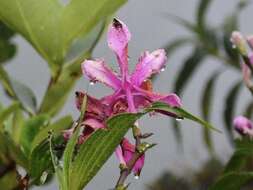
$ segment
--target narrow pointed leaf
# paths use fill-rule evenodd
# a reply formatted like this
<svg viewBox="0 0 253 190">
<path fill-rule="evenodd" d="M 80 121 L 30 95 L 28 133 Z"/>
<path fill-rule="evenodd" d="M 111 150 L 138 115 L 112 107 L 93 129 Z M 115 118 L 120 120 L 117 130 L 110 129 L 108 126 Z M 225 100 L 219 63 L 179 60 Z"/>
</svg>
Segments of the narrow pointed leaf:
<svg viewBox="0 0 253 190">
<path fill-rule="evenodd" d="M 174 86 L 174 90 L 175 90 L 177 94 L 181 94 L 182 91 L 189 81 L 192 75 L 197 68 L 202 62 L 206 55 L 205 51 L 204 51 L 200 48 L 196 48 L 190 56 L 186 59 L 177 76 Z"/>
<path fill-rule="evenodd" d="M 198 6 L 197 13 L 196 18 L 197 16 L 197 22 L 199 27 L 203 28 L 205 24 L 205 20 L 207 15 L 208 8 L 209 8 L 212 1 L 213 0 L 199 0 L 199 4 Z"/>
<path fill-rule="evenodd" d="M 241 85 L 242 87 L 241 81 L 238 82 L 232 86 L 232 87 L 229 91 L 226 97 L 225 98 L 225 102 L 223 114 L 224 122 L 226 129 L 228 135 L 231 141 L 233 141 L 232 126 L 232 121 L 235 115 L 234 114 L 236 106 L 235 104 L 240 91 Z"/>
<path fill-rule="evenodd" d="M 203 118 L 207 121 L 210 122 L 210 113 L 211 107 L 213 103 L 214 93 L 215 84 L 218 78 L 218 76 L 220 72 L 216 72 L 209 78 L 205 87 L 203 90 L 203 92 L 201 100 L 201 110 Z M 214 152 L 213 151 L 213 145 L 210 132 L 207 128 L 204 128 L 203 131 L 203 139 L 210 153 Z"/>
</svg>

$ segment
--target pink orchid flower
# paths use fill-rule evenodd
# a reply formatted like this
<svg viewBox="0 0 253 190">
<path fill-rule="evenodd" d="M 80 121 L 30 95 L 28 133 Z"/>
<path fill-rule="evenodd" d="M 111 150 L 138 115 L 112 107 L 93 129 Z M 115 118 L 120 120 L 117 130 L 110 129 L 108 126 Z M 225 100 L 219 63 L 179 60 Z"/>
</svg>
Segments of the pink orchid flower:
<svg viewBox="0 0 253 190">
<path fill-rule="evenodd" d="M 128 42 L 130 41 L 131 35 L 126 25 L 122 22 L 114 18 L 113 22 L 109 28 L 108 35 L 108 45 L 112 51 L 116 54 L 117 59 L 120 70 L 120 74 L 117 74 L 105 64 L 104 60 L 99 59 L 95 60 L 85 60 L 82 64 L 82 72 L 89 78 L 91 82 L 101 82 L 114 90 L 113 94 L 104 97 L 99 100 L 91 97 L 87 95 L 88 104 L 83 122 L 84 130 L 82 134 L 79 138 L 79 143 L 83 143 L 95 130 L 105 128 L 105 119 L 119 113 L 128 112 L 136 113 L 138 109 L 146 107 L 157 101 L 163 102 L 173 107 L 181 107 L 181 100 L 175 93 L 164 95 L 152 92 L 152 84 L 149 79 L 153 74 L 157 74 L 164 69 L 167 58 L 163 49 L 159 49 L 150 53 L 151 52 L 146 51 L 141 55 L 134 71 L 130 74 L 128 67 Z M 128 140 L 124 139 L 121 144 L 116 150 L 116 153 L 121 163 L 126 164 L 131 158 L 135 150 L 135 146 L 131 144 Z M 136 163 L 132 171 L 137 175 L 139 175 L 144 163 L 144 154 Z M 76 105 L 78 109 L 80 109 L 82 100 L 85 94 L 79 91 L 76 95 Z M 65 132 L 65 137 L 68 138 L 74 132 L 71 129 Z M 175 114 L 165 113 L 164 114 L 175 117 Z"/>
<path fill-rule="evenodd" d="M 147 88 L 148 79 L 154 74 L 159 73 L 165 66 L 167 58 L 163 49 L 159 49 L 150 53 L 151 52 L 146 51 L 141 55 L 134 71 L 130 75 L 128 67 L 128 42 L 130 41 L 131 35 L 126 25 L 122 22 L 114 18 L 113 22 L 109 28 L 108 35 L 108 45 L 110 48 L 116 55 L 120 69 L 120 74 L 118 75 L 107 66 L 103 60 L 85 60 L 82 64 L 82 72 L 93 82 L 101 82 L 115 90 L 113 94 L 102 99 L 103 103 L 108 105 L 111 109 L 111 113 L 119 112 L 117 110 L 132 112 L 136 112 L 138 108 L 142 108 L 148 106 L 153 102 L 158 101 L 166 103 L 173 107 L 177 107 L 181 106 L 181 99 L 175 94 L 162 95 L 151 91 L 152 88 Z"/>
<path fill-rule="evenodd" d="M 121 143 L 120 146 L 118 146 L 115 152 L 116 152 L 116 156 L 117 156 L 121 164 L 126 165 L 126 163 L 130 161 L 132 158 L 136 148 L 135 145 L 131 144 L 126 138 L 124 138 Z M 133 169 L 133 171 L 134 175 L 138 177 L 140 174 L 144 164 L 145 157 L 144 153 L 137 161 L 134 166 Z"/>
<path fill-rule="evenodd" d="M 236 131 L 242 135 L 245 136 L 253 137 L 253 124 L 250 120 L 243 116 L 238 116 L 234 119 L 233 124 L 234 126 Z"/>
</svg>

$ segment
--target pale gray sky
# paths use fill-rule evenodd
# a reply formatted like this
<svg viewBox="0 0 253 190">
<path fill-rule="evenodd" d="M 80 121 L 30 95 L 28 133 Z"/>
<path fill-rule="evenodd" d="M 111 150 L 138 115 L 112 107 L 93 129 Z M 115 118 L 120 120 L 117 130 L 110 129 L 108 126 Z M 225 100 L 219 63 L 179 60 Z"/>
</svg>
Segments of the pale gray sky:
<svg viewBox="0 0 253 190">
<path fill-rule="evenodd" d="M 170 13 L 190 20 L 194 20 L 194 9 L 198 0 L 130 0 L 127 4 L 118 11 L 117 16 L 128 25 L 132 34 L 132 40 L 129 48 L 130 62 L 132 67 L 136 62 L 140 53 L 146 50 L 154 50 L 161 47 L 168 41 L 187 33 L 183 28 L 162 17 L 162 13 Z M 166 170 L 171 169 L 181 174 L 185 169 L 196 168 L 209 156 L 201 140 L 201 128 L 194 123 L 186 121 L 182 121 L 183 126 L 184 148 L 184 154 L 179 152 L 170 126 L 169 118 L 158 116 L 141 121 L 144 130 L 156 133 L 150 140 L 159 144 L 156 147 L 147 153 L 145 166 L 140 180 L 128 179 L 132 183 L 129 190 L 141 190 L 156 177 Z M 23 81 L 34 90 L 40 101 L 49 79 L 48 69 L 46 64 L 31 47 L 29 44 L 20 37 L 16 37 L 15 40 L 19 45 L 18 56 L 7 65 L 8 71 L 18 79 Z M 199 71 L 191 81 L 191 83 L 185 91 L 183 98 L 184 107 L 196 114 L 200 114 L 199 106 L 200 91 L 205 83 L 209 73 L 211 74 L 219 64 L 216 60 L 209 59 L 205 65 L 201 66 L 198 70 Z M 172 84 L 183 60 L 190 51 L 190 47 L 186 47 L 172 57 L 169 57 L 168 64 L 165 71 L 161 73 L 159 79 L 155 84 L 155 90 L 163 92 L 169 92 L 172 88 Z M 88 190 L 101 190 L 113 188 L 119 174 L 118 163 L 114 154 L 94 179 L 86 188 Z M 241 77 L 240 75 L 232 70 L 228 70 L 220 77 L 215 96 L 218 97 L 214 103 L 213 108 L 212 122 L 218 128 L 222 128 L 222 123 L 221 106 L 225 92 L 231 86 L 232 82 Z M 238 0 L 215 0 L 208 16 L 210 23 L 220 23 L 223 16 L 230 12 Z M 223 160 L 227 159 L 231 152 L 231 148 L 224 134 L 213 134 L 216 146 L 216 152 Z M 95 50 L 94 57 L 102 57 L 111 65 L 116 65 L 113 55 L 106 45 L 106 38 L 104 36 Z M 253 26 L 251 20 L 253 6 L 249 6 L 241 16 L 242 30 L 245 34 L 253 32 Z M 64 110 L 61 114 L 71 114 L 76 118 L 78 115 L 74 105 L 74 94 L 69 99 Z M 89 88 L 89 92 L 94 95 L 100 94 L 103 95 L 109 92 L 105 87 L 99 85 L 95 85 Z M 87 90 L 87 80 L 83 77 L 76 85 L 75 90 Z M 250 97 L 246 89 L 243 94 L 239 95 L 245 97 L 243 102 L 239 102 L 238 105 L 243 105 Z M 58 189 L 55 182 L 46 188 L 48 190 Z M 2 96 L 4 92 L 0 91 L 0 97 L 7 103 L 8 101 Z M 36 187 L 35 190 L 46 189 Z"/>
</svg>

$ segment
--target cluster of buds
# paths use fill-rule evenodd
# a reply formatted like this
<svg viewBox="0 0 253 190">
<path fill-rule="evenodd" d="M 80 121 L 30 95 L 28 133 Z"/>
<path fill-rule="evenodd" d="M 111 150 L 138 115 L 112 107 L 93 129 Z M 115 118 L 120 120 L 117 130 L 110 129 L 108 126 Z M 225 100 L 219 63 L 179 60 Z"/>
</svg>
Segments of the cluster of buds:
<svg viewBox="0 0 253 190">
<path fill-rule="evenodd" d="M 251 77 L 253 73 L 253 35 L 247 36 L 245 39 L 243 36 L 240 32 L 236 31 L 234 31 L 231 36 L 231 42 L 233 43 L 233 47 L 237 49 L 237 50 L 241 56 L 243 61 L 242 63 L 242 67 L 243 79 L 246 85 L 252 94 L 253 94 L 253 84 L 251 80 Z M 248 46 L 251 50 L 248 51 Z"/>
<path fill-rule="evenodd" d="M 236 131 L 243 136 L 246 136 L 250 138 L 253 138 L 253 125 L 252 121 L 251 121 L 247 118 L 243 116 L 238 116 L 234 119 L 233 124 L 234 126 Z"/>
<path fill-rule="evenodd" d="M 83 129 L 78 142 L 80 144 L 85 142 L 93 132 L 99 129 L 106 129 L 106 120 L 116 114 L 127 112 L 135 113 L 144 108 L 148 107 L 154 102 L 158 101 L 163 102 L 172 107 L 181 107 L 181 100 L 177 95 L 172 93 L 165 95 L 153 92 L 152 83 L 149 79 L 152 75 L 159 73 L 164 70 L 167 58 L 164 49 L 159 49 L 152 52 L 145 51 L 140 57 L 134 71 L 130 74 L 128 67 L 128 42 L 130 41 L 131 35 L 126 25 L 119 20 L 115 19 L 109 27 L 108 36 L 108 46 L 116 55 L 120 72 L 116 73 L 106 65 L 104 59 L 86 60 L 82 63 L 82 73 L 93 83 L 100 82 L 113 89 L 113 93 L 105 96 L 100 99 L 90 96 L 84 92 L 76 92 L 76 106 L 80 111 L 84 96 L 87 96 L 87 104 L 84 118 L 82 120 L 82 125 Z M 115 189 L 125 189 L 126 187 L 124 183 L 128 175 L 133 172 L 136 177 L 139 177 L 144 164 L 145 152 L 155 145 L 152 144 L 141 142 L 142 139 L 151 136 L 151 133 L 143 134 L 141 132 L 138 122 L 136 122 L 133 128 L 133 136 L 135 140 L 135 144 L 131 144 L 129 140 L 125 138 L 121 141 L 120 145 L 115 150 L 117 156 L 120 162 L 121 173 Z M 71 136 L 74 129 L 70 129 L 64 132 L 65 139 L 68 140 Z M 160 112 L 169 116 L 175 117 L 175 114 L 168 112 Z"/>
</svg>

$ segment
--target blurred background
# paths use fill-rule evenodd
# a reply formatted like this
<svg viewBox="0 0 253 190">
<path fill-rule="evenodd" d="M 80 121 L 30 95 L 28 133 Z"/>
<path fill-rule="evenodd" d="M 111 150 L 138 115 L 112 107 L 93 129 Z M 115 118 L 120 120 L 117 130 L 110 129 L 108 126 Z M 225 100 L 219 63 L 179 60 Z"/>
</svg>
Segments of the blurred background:
<svg viewBox="0 0 253 190">
<path fill-rule="evenodd" d="M 197 183 L 196 181 L 209 176 L 201 173 L 202 168 L 206 173 L 210 167 L 212 171 L 211 177 L 217 175 L 231 154 L 233 150 L 232 146 L 226 133 L 220 134 L 213 131 L 211 135 L 213 139 L 215 160 L 209 161 L 211 157 L 203 140 L 201 127 L 196 124 L 189 121 L 181 121 L 182 141 L 181 146 L 176 140 L 172 122 L 169 118 L 160 116 L 152 118 L 147 117 L 140 122 L 144 131 L 151 131 L 155 134 L 150 141 L 159 145 L 147 153 L 145 164 L 140 180 L 136 180 L 132 177 L 128 180 L 131 184 L 129 189 L 148 190 L 152 189 L 156 190 L 173 189 L 188 189 L 188 182 Z M 165 47 L 167 43 L 181 36 L 191 36 L 191 33 L 179 24 L 172 21 L 168 14 L 175 15 L 193 22 L 195 21 L 195 15 L 199 0 L 128 0 L 130 1 L 117 12 L 116 16 L 127 24 L 132 34 L 132 39 L 129 46 L 130 64 L 133 69 L 142 51 L 147 50 L 152 51 L 159 48 Z M 207 57 L 204 64 L 198 67 L 193 75 L 187 80 L 189 83 L 185 88 L 181 96 L 183 100 L 183 104 L 185 108 L 195 114 L 201 116 L 200 106 L 201 92 L 205 87 L 212 73 L 222 68 L 224 72 L 220 75 L 214 91 L 214 99 L 212 103 L 212 113 L 210 117 L 211 122 L 215 127 L 224 131 L 223 112 L 223 105 L 225 101 L 225 97 L 227 92 L 241 76 L 239 70 L 232 67 L 225 67 L 218 59 L 211 57 Z M 22 37 L 17 36 L 13 39 L 18 45 L 18 52 L 15 58 L 10 61 L 5 67 L 16 79 L 21 80 L 34 90 L 39 102 L 41 101 L 49 79 L 49 71 L 47 65 L 43 60 Z M 154 82 L 154 87 L 156 91 L 163 92 L 173 92 L 173 86 L 179 71 L 187 56 L 189 56 L 193 48 L 192 44 L 188 44 L 173 53 L 169 55 L 166 70 L 159 75 Z M 109 189 L 113 187 L 119 175 L 118 162 L 113 154 L 110 159 L 103 167 L 96 177 L 90 183 L 86 189 L 91 190 Z M 235 0 L 224 1 L 222 0 L 214 0 L 211 5 L 207 15 L 207 20 L 209 25 L 214 26 L 221 24 L 226 16 L 233 12 L 239 1 Z M 107 46 L 105 33 L 93 53 L 94 58 L 104 58 L 111 67 L 116 67 L 116 61 L 114 56 Z M 98 84 L 91 86 L 86 78 L 82 77 L 76 85 L 75 90 L 84 90 L 96 96 L 102 96 L 110 92 L 106 87 Z M 241 13 L 239 17 L 240 29 L 244 34 L 248 34 L 253 33 L 252 16 L 253 5 L 248 5 Z M 235 114 L 241 114 L 243 109 L 250 99 L 250 95 L 246 88 L 240 91 Z M 75 107 L 74 102 L 74 90 L 61 115 L 71 113 L 75 119 L 78 117 L 78 112 Z M 0 100 L 7 104 L 9 100 L 4 98 L 4 92 L 0 89 Z M 45 189 L 50 190 L 57 189 L 57 184 L 54 182 Z M 177 180 L 177 188 L 170 186 Z M 44 189 L 44 188 L 33 187 L 34 190 Z"/>
</svg>

